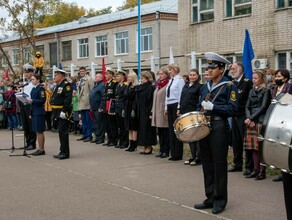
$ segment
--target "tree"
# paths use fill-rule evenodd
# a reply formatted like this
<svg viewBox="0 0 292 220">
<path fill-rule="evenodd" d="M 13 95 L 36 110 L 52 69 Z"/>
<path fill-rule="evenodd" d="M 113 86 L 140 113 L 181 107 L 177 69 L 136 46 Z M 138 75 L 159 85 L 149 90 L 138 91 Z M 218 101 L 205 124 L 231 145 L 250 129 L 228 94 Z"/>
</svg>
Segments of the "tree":
<svg viewBox="0 0 292 220">
<path fill-rule="evenodd" d="M 37 15 L 45 13 L 53 6 L 61 0 L 17 0 L 12 1 L 8 0 L 0 0 L 0 8 L 8 14 L 8 19 L 5 15 L 0 18 L 0 23 L 3 32 L 12 31 L 18 35 L 20 39 L 20 43 L 19 47 L 21 50 L 22 55 L 25 52 L 21 49 L 29 47 L 34 51 L 36 47 L 35 44 L 35 23 L 37 19 Z M 2 44 L 0 42 L 0 50 L 2 53 L 4 58 L 6 58 L 9 66 L 15 76 L 14 70 L 8 58 L 9 57 L 2 48 Z M 20 64 L 24 63 L 23 62 L 23 56 L 22 57 Z"/>
<path fill-rule="evenodd" d="M 138 0 L 125 0 L 125 2 L 124 6 L 119 7 L 118 10 L 122 10 L 134 7 L 138 5 Z M 141 0 L 141 4 L 144 4 L 154 2 L 161 1 L 159 0 Z"/>
</svg>

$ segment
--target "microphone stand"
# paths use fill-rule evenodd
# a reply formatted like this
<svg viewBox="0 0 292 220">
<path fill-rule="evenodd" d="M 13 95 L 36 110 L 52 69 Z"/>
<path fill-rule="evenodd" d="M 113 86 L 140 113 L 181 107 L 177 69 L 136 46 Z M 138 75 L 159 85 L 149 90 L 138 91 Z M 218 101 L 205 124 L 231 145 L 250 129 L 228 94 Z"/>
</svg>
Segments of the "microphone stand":
<svg viewBox="0 0 292 220">
<path fill-rule="evenodd" d="M 24 156 L 30 158 L 30 155 L 29 157 L 30 154 L 27 154 L 25 147 L 25 132 L 23 129 L 24 135 L 24 140 L 23 138 L 24 142 L 24 147 L 22 148 L 17 148 L 19 149 L 23 149 L 23 154 L 17 154 L 19 155 L 12 154 L 8 155 L 11 157 L 15 157 Z M 21 93 L 24 99 L 24 94 L 26 93 L 23 92 Z M 10 152 L 13 153 L 16 148 L 15 148 Z M 12 130 L 13 132 L 13 127 Z"/>
</svg>

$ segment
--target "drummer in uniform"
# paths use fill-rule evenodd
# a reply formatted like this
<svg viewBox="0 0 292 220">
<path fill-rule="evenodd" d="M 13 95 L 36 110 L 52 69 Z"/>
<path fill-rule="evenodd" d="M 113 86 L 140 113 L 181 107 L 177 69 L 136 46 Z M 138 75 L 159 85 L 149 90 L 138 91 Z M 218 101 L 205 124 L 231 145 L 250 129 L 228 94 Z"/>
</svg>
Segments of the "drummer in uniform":
<svg viewBox="0 0 292 220">
<path fill-rule="evenodd" d="M 60 150 L 59 154 L 53 156 L 61 160 L 63 159 L 67 159 L 70 157 L 69 142 L 69 131 L 70 119 L 72 112 L 72 105 L 71 107 L 72 99 L 72 91 L 71 84 L 66 80 L 65 76 L 66 72 L 60 69 L 55 69 L 55 76 L 54 80 L 57 84 L 54 90 L 51 98 L 50 103 L 52 107 L 52 118 L 57 120 L 58 131 L 59 135 L 60 146 Z"/>
<path fill-rule="evenodd" d="M 218 214 L 224 211 L 227 203 L 227 159 L 229 140 L 230 128 L 227 118 L 231 117 L 237 113 L 237 90 L 234 84 L 225 77 L 223 75 L 226 64 L 230 64 L 230 62 L 218 54 L 213 52 L 208 52 L 204 55 L 208 62 L 208 70 L 211 80 L 202 87 L 200 94 L 201 95 L 198 107 L 199 112 L 202 108 L 203 109 L 207 118 L 210 122 L 210 133 L 204 138 L 200 140 L 200 146 L 203 169 L 205 193 L 207 199 L 201 203 L 195 204 L 194 209 L 212 209 L 212 214 Z"/>
</svg>

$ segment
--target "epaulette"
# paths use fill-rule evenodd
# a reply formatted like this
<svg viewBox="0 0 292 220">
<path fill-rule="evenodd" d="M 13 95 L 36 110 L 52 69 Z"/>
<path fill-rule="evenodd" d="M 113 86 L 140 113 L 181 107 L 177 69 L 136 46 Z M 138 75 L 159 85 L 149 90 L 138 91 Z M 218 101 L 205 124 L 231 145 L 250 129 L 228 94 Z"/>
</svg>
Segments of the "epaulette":
<svg viewBox="0 0 292 220">
<path fill-rule="evenodd" d="M 234 84 L 231 80 L 229 83 L 228 81 L 228 86 L 234 85 Z"/>
<path fill-rule="evenodd" d="M 244 81 L 247 82 L 250 80 L 248 78 L 244 78 Z"/>
<path fill-rule="evenodd" d="M 123 82 L 124 85 L 128 85 L 128 83 L 127 82 Z"/>
</svg>

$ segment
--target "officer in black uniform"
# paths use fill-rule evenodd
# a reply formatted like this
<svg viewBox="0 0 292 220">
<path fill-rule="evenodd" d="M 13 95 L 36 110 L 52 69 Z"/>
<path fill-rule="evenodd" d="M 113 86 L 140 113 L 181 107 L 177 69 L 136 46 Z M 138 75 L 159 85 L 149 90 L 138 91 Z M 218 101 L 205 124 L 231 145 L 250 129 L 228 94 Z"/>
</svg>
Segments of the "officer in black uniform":
<svg viewBox="0 0 292 220">
<path fill-rule="evenodd" d="M 52 118 L 57 120 L 58 131 L 59 135 L 60 146 L 60 150 L 59 154 L 53 156 L 56 158 L 61 159 L 66 159 L 70 157 L 69 140 L 69 128 L 70 122 L 69 120 L 71 116 L 72 112 L 72 105 L 71 107 L 72 99 L 72 91 L 71 84 L 66 80 L 65 76 L 66 72 L 60 69 L 55 69 L 55 77 L 54 79 L 57 84 L 54 90 L 51 98 L 50 103 L 52 107 Z"/>
<path fill-rule="evenodd" d="M 227 171 L 232 172 L 242 171 L 243 161 L 243 145 L 245 130 L 245 126 L 244 122 L 246 118 L 245 111 L 245 106 L 248 98 L 249 92 L 252 88 L 253 85 L 251 80 L 250 80 L 243 75 L 244 69 L 243 65 L 237 62 L 230 66 L 230 70 L 232 74 L 233 80 L 234 85 L 238 88 L 238 110 L 236 115 L 232 119 L 232 127 L 231 131 L 232 135 L 231 136 L 232 140 L 233 154 L 234 155 L 233 162 L 234 164 Z M 246 149 L 245 154 L 245 168 L 244 175 L 250 175 L 253 169 L 252 151 Z"/>
<path fill-rule="evenodd" d="M 105 92 L 102 101 L 102 111 L 105 115 L 105 130 L 107 134 L 108 142 L 102 145 L 105 146 L 109 146 L 107 147 L 116 146 L 118 143 L 118 134 L 117 121 L 115 115 L 115 92 L 117 84 L 115 80 L 113 78 L 116 73 L 116 71 L 109 67 L 106 70 L 106 76 L 107 82 L 105 86 Z"/>
<path fill-rule="evenodd" d="M 213 52 L 205 52 L 205 57 L 208 61 L 208 69 L 211 79 L 209 82 L 202 87 L 200 94 L 201 95 L 198 107 L 199 112 L 203 108 L 206 116 L 210 121 L 210 133 L 204 138 L 200 140 L 200 146 L 203 169 L 206 200 L 194 206 L 197 209 L 204 209 L 213 208 L 211 213 L 216 214 L 223 212 L 227 203 L 227 159 L 230 127 L 227 118 L 236 114 L 237 110 L 237 90 L 233 83 L 223 76 L 225 65 L 231 63 L 223 57 Z"/>
<path fill-rule="evenodd" d="M 124 102 L 125 90 L 127 87 L 127 83 L 125 82 L 124 81 L 127 74 L 124 70 L 118 70 L 116 76 L 116 82 L 119 84 L 116 86 L 115 97 L 116 101 L 115 112 L 118 128 L 118 136 L 119 142 L 117 146 L 116 144 L 116 148 L 127 148 L 129 144 L 129 134 L 127 130 L 125 128 L 124 118 L 125 114 L 124 109 Z"/>
</svg>

